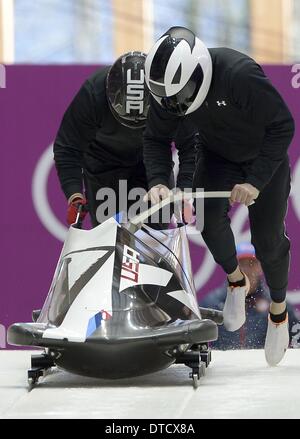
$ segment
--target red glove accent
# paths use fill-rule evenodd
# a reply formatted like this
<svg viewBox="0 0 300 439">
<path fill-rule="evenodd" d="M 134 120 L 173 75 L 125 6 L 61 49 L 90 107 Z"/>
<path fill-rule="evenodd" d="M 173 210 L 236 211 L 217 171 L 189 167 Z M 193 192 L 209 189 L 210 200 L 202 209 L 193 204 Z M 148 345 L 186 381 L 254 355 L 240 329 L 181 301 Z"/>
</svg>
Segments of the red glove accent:
<svg viewBox="0 0 300 439">
<path fill-rule="evenodd" d="M 69 225 L 75 224 L 78 213 L 78 211 L 80 206 L 85 206 L 87 203 L 86 199 L 84 199 L 77 197 L 79 198 L 76 198 L 69 204 L 67 214 L 67 221 Z M 87 213 L 87 209 L 82 209 L 80 216 L 80 217 L 83 221 Z"/>
</svg>

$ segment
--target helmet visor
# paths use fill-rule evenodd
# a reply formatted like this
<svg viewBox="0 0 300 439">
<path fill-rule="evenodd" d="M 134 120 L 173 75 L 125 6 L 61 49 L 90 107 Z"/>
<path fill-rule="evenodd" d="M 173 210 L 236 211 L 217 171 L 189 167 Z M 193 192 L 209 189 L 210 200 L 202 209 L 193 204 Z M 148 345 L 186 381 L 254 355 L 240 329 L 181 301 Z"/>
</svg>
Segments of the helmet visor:
<svg viewBox="0 0 300 439">
<path fill-rule="evenodd" d="M 162 107 L 168 112 L 180 116 L 184 116 L 189 108 L 193 103 L 197 96 L 199 92 L 203 82 L 203 73 L 202 69 L 199 64 L 194 71 L 193 74 L 188 82 L 183 88 L 182 90 L 175 95 L 167 97 L 159 97 L 160 102 Z"/>
</svg>

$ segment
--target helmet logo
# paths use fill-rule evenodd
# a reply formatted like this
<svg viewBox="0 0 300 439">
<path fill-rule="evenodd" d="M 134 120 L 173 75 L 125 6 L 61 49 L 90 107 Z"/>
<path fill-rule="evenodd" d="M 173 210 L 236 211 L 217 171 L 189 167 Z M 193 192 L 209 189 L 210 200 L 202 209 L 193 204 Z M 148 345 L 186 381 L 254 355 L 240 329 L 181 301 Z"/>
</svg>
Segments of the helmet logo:
<svg viewBox="0 0 300 439">
<path fill-rule="evenodd" d="M 140 79 L 132 79 L 132 69 L 127 69 L 127 77 L 126 100 L 126 113 L 130 114 L 131 110 L 138 110 L 139 114 L 143 114 L 144 110 L 144 72 L 141 68 L 140 73 Z"/>
<path fill-rule="evenodd" d="M 180 92 L 190 79 L 192 74 L 195 70 L 198 64 L 200 64 L 201 59 L 200 48 L 196 41 L 196 44 L 192 51 L 191 48 L 187 41 L 183 40 L 176 46 L 173 52 L 166 67 L 164 80 L 164 84 L 166 96 L 172 96 Z"/>
</svg>

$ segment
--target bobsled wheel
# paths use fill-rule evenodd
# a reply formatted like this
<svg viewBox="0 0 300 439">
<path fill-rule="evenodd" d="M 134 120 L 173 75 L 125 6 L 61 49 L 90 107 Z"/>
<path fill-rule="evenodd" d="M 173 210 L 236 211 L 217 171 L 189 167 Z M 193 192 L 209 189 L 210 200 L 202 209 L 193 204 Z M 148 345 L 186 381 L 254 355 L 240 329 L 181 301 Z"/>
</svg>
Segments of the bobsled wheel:
<svg viewBox="0 0 300 439">
<path fill-rule="evenodd" d="M 205 362 L 201 362 L 200 367 L 201 372 L 201 376 L 205 376 L 206 374 L 206 366 Z"/>
<path fill-rule="evenodd" d="M 28 378 L 28 392 L 31 392 L 35 386 L 35 385 L 37 381 L 33 378 Z"/>
<path fill-rule="evenodd" d="M 201 360 L 205 363 L 206 367 L 210 367 L 209 366 L 211 362 L 211 349 L 206 345 L 202 345 L 200 348 L 200 352 Z"/>
<path fill-rule="evenodd" d="M 36 384 L 37 384 L 40 378 L 45 376 L 48 371 L 53 367 L 55 366 L 53 355 L 50 354 L 50 355 L 45 352 L 41 355 L 33 355 L 31 358 L 31 369 L 28 370 L 28 379 L 29 391 L 33 389 Z"/>
<path fill-rule="evenodd" d="M 28 370 L 28 391 L 30 392 L 35 386 L 38 382 L 40 376 L 41 376 L 40 372 L 30 370 L 29 372 Z"/>
<path fill-rule="evenodd" d="M 193 386 L 196 390 L 198 388 L 199 384 L 201 378 L 205 376 L 206 370 L 206 365 L 204 362 L 200 362 L 199 366 L 197 367 L 193 367 L 193 371 L 190 373 L 190 377 L 193 381 Z"/>
<path fill-rule="evenodd" d="M 191 351 L 200 353 L 201 361 L 205 363 L 206 367 L 208 367 L 211 362 L 211 350 L 208 344 L 209 343 L 203 343 L 201 344 L 196 344 L 191 346 Z"/>
<path fill-rule="evenodd" d="M 194 389 L 198 389 L 199 385 L 200 379 L 198 375 L 199 374 L 194 373 L 193 375 L 192 373 L 193 385 Z"/>
</svg>

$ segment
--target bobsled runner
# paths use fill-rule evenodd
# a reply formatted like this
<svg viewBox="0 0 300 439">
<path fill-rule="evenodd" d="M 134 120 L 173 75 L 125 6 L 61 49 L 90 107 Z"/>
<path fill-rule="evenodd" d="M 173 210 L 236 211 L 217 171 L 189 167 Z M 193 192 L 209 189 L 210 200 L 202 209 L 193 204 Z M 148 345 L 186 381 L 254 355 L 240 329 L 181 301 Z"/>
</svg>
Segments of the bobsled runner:
<svg viewBox="0 0 300 439">
<path fill-rule="evenodd" d="M 114 379 L 134 377 L 159 371 L 177 363 L 186 365 L 191 369 L 190 376 L 196 388 L 212 358 L 208 343 L 216 340 L 218 336 L 217 324 L 222 324 L 222 313 L 212 310 L 203 310 L 198 307 L 193 279 L 186 228 L 182 227 L 165 230 L 155 230 L 145 225 L 122 225 L 112 218 L 92 230 L 83 230 L 76 224 L 70 227 L 58 262 L 47 298 L 41 311 L 33 313 L 33 322 L 13 324 L 8 331 L 8 343 L 12 345 L 42 347 L 45 351 L 40 355 L 32 356 L 31 368 L 28 372 L 28 380 L 31 388 L 46 371 L 56 366 L 79 375 L 108 379 Z"/>
</svg>

